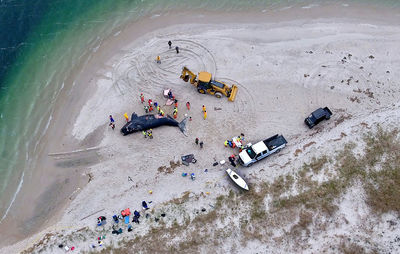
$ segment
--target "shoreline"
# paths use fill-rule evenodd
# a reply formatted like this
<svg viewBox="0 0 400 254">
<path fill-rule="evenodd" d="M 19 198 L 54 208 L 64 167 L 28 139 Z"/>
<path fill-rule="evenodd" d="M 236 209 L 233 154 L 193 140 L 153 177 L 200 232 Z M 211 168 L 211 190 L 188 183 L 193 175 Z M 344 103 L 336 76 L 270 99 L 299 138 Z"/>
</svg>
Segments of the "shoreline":
<svg viewBox="0 0 400 254">
<path fill-rule="evenodd" d="M 71 139 L 70 131 L 73 127 L 81 109 L 76 105 L 83 106 L 93 92 L 95 85 L 92 74 L 107 67 L 97 61 L 103 59 L 108 59 L 118 54 L 127 45 L 139 43 L 143 36 L 154 33 L 163 28 L 172 29 L 172 27 L 181 23 L 190 24 L 209 24 L 222 23 L 226 25 L 237 23 L 257 23 L 280 26 L 285 22 L 295 22 L 300 20 L 302 25 L 314 22 L 313 17 L 306 18 L 307 13 L 303 13 L 295 17 L 280 17 L 280 21 L 278 17 L 280 13 L 267 17 L 257 12 L 260 16 L 250 14 L 241 16 L 239 20 L 237 18 L 237 13 L 220 15 L 202 14 L 203 16 L 194 17 L 187 13 L 163 16 L 155 18 L 151 16 L 125 26 L 119 31 L 113 32 L 101 45 L 97 52 L 83 58 L 88 60 L 87 62 L 83 61 L 82 65 L 77 66 L 66 82 L 65 87 L 57 99 L 57 105 L 54 111 L 54 119 L 38 149 L 41 155 L 37 165 L 41 170 L 35 169 L 33 179 L 38 179 L 43 181 L 43 175 L 53 177 L 53 181 L 49 182 L 49 178 L 44 182 L 44 186 L 34 186 L 28 187 L 33 184 L 28 182 L 23 186 L 17 201 L 21 204 L 32 198 L 31 193 L 41 189 L 43 194 L 43 188 L 48 188 L 50 186 L 57 186 L 60 181 L 70 178 L 70 181 L 79 181 L 76 185 L 65 187 L 73 193 L 77 187 L 84 188 L 86 179 L 82 179 L 83 174 L 82 169 L 74 169 L 73 175 L 65 172 L 60 172 L 54 165 L 54 161 L 46 155 L 52 151 L 68 151 L 81 148 L 80 141 Z M 55 211 L 51 218 L 43 218 L 45 222 L 42 226 L 32 230 L 34 233 L 52 225 L 61 217 L 65 208 L 69 206 L 70 201 L 63 204 L 59 202 L 65 199 L 61 198 L 58 203 L 58 206 L 51 208 Z M 58 140 L 59 136 L 62 136 L 62 147 L 50 140 Z M 311 13 L 315 10 L 323 7 L 316 7 L 316 9 L 312 8 L 305 11 Z M 75 100 L 75 96 L 86 94 L 82 97 Z M 330 18 L 323 17 L 319 20 L 329 20 Z M 16 237 L 17 240 L 23 240 L 26 236 L 20 238 Z M 7 225 L 12 225 L 13 221 L 9 221 Z M 324 15 L 322 11 L 317 15 Z M 0 224 L 0 229 L 5 225 Z M 303 10 L 291 10 L 296 12 Z M 34 207 L 30 212 L 34 213 Z M 63 118 L 67 118 L 61 121 L 59 120 Z M 40 193 L 36 195 L 40 198 Z M 70 107 L 74 110 L 69 111 Z M 351 17 L 350 19 L 359 19 Z M 117 36 L 113 35 L 118 32 Z M 179 17 L 179 21 L 175 20 Z M 369 18 L 369 15 L 364 14 Z M 55 190 L 50 188 L 50 191 Z"/>
</svg>

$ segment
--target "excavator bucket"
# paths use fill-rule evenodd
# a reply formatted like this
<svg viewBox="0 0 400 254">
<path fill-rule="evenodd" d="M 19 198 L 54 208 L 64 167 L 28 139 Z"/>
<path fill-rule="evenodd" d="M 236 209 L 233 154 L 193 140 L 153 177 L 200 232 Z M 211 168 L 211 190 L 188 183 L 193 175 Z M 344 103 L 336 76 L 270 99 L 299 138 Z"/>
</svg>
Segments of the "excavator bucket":
<svg viewBox="0 0 400 254">
<path fill-rule="evenodd" d="M 232 85 L 231 92 L 230 96 L 229 96 L 228 100 L 233 102 L 235 99 L 238 89 L 239 88 L 235 85 Z"/>
</svg>

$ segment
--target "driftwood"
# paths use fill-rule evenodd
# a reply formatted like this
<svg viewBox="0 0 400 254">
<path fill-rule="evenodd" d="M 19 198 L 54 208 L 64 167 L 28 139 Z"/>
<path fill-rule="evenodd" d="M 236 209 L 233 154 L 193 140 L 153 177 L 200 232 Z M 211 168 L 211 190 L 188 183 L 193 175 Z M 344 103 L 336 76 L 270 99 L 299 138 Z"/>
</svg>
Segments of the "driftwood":
<svg viewBox="0 0 400 254">
<path fill-rule="evenodd" d="M 94 215 L 95 214 L 104 210 L 106 209 L 103 209 L 105 208 L 101 209 L 88 215 L 81 219 L 79 220 L 81 221 L 89 217 Z"/>
</svg>

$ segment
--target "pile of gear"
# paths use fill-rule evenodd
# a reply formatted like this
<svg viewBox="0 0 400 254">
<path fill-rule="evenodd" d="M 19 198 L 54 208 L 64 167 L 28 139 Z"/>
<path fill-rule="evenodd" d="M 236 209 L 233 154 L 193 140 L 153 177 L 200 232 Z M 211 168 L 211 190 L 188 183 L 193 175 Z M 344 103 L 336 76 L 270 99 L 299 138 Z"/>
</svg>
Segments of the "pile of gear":
<svg viewBox="0 0 400 254">
<path fill-rule="evenodd" d="M 182 161 L 182 165 L 183 164 L 187 166 L 189 166 L 189 163 L 193 163 L 194 164 L 198 161 L 194 158 L 194 154 L 188 154 L 190 155 L 181 156 Z"/>
</svg>

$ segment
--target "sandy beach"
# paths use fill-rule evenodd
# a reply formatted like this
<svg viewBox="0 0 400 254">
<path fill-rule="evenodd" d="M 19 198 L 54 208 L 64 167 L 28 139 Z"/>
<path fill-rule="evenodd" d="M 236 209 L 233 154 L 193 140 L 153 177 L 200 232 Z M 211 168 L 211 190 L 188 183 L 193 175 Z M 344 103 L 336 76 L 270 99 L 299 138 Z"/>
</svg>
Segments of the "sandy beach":
<svg viewBox="0 0 400 254">
<path fill-rule="evenodd" d="M 349 142 L 361 142 L 363 134 L 376 129 L 377 123 L 386 128 L 394 128 L 400 119 L 399 107 L 400 37 L 399 17 L 386 10 L 341 6 L 339 12 L 331 6 L 304 8 L 276 12 L 238 13 L 220 15 L 206 12 L 193 15 L 184 12 L 146 18 L 118 30 L 76 67 L 59 97 L 48 133 L 42 142 L 37 167 L 17 197 L 15 210 L 0 226 L 1 232 L 7 232 L 0 241 L 2 253 L 36 252 L 47 253 L 64 253 L 63 249 L 57 247 L 60 243 L 75 247 L 77 252 L 96 250 L 108 253 L 107 247 L 124 246 L 118 242 L 163 233 L 155 230 L 161 225 L 153 219 L 164 213 L 162 228 L 171 228 L 188 223 L 186 231 L 197 224 L 189 224 L 197 218 L 213 212 L 220 195 L 242 194 L 225 175 L 226 165 L 213 166 L 214 161 L 227 160 L 232 153 L 238 154 L 238 150 L 224 147 L 224 141 L 244 132 L 246 142 L 253 143 L 277 134 L 283 134 L 289 143 L 285 149 L 249 168 L 239 167 L 235 169 L 247 180 L 251 188 L 264 182 L 271 183 L 282 175 L 293 174 L 314 158 L 327 154 L 334 154 Z M 382 253 L 400 251 L 398 242 L 393 243 L 400 235 L 400 229 L 385 222 L 400 223 L 397 213 L 391 212 L 372 216 L 359 185 L 348 189 L 337 202 L 339 209 L 334 215 L 323 218 L 331 223 L 323 230 L 315 221 L 297 239 L 284 237 L 301 215 L 294 213 L 285 215 L 294 221 L 270 223 L 269 240 L 248 239 L 245 244 L 234 243 L 238 239 L 244 239 L 240 232 L 240 216 L 229 216 L 211 225 L 203 224 L 217 232 L 220 239 L 197 244 L 194 253 L 234 253 L 245 252 L 292 253 L 296 251 L 307 253 L 336 252 L 341 239 L 352 236 L 368 252 L 375 246 Z M 173 106 L 166 106 L 162 91 L 171 88 L 179 102 L 177 121 L 191 116 L 186 137 L 175 127 L 153 128 L 153 139 L 144 138 L 140 132 L 123 137 L 119 131 L 125 123 L 124 113 L 145 114 L 139 95 L 159 103 L 166 114 L 172 115 Z M 198 93 L 194 87 L 179 78 L 183 65 L 195 72 L 209 71 L 216 79 L 239 86 L 235 102 Z M 127 208 L 140 210 L 143 199 L 150 204 L 149 217 L 134 225 L 132 234 L 125 231 L 121 236 L 111 235 L 112 216 Z M 168 249 L 154 243 L 153 250 L 132 246 L 140 253 L 192 252 L 181 243 L 186 241 L 183 233 L 169 240 Z M 333 113 L 333 117 L 310 131 L 304 124 L 304 118 L 317 108 L 329 106 Z M 180 156 L 191 153 L 195 155 L 198 163 L 187 166 L 181 164 Z M 97 216 L 106 216 L 108 223 L 101 228 L 96 226 Z M 99 235 L 106 235 L 103 246 L 92 249 Z M 112 130 L 107 124 L 110 113 L 116 121 L 116 129 Z M 181 176 L 183 172 L 196 174 L 196 180 Z M 205 142 L 202 149 L 194 143 L 196 137 Z M 269 195 L 264 202 L 267 213 L 271 207 Z M 202 105 L 207 107 L 207 119 L 203 120 Z M 236 227 L 225 236 L 223 229 Z M 167 41 L 172 40 L 173 49 L 168 48 Z M 189 111 L 185 106 L 187 100 L 192 105 Z M 282 195 L 300 192 L 299 188 Z M 315 175 L 321 182 L 325 175 Z M 161 65 L 154 61 L 159 54 Z M 179 46 L 180 52 L 176 53 L 174 46 Z M 245 209 L 238 203 L 235 209 Z"/>
</svg>

